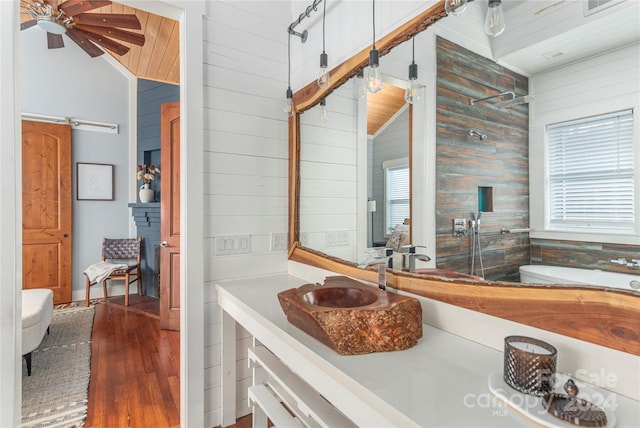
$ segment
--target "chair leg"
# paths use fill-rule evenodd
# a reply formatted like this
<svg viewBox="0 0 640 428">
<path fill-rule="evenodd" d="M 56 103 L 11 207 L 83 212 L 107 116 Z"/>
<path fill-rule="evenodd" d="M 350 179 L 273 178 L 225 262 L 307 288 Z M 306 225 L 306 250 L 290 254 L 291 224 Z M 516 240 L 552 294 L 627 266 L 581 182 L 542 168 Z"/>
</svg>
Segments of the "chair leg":
<svg viewBox="0 0 640 428">
<path fill-rule="evenodd" d="M 137 275 L 137 279 L 138 283 L 137 286 L 138 290 L 138 294 L 141 296 L 143 295 L 142 290 L 142 283 L 143 285 L 142 278 L 142 273 L 141 268 L 138 268 L 137 271 L 138 271 Z"/>
<path fill-rule="evenodd" d="M 85 275 L 86 277 L 86 302 L 85 302 L 87 307 L 89 306 L 90 298 L 90 281 L 89 277 Z"/>
<path fill-rule="evenodd" d="M 128 307 L 129 305 L 129 276 L 128 272 L 125 276 L 125 306 Z"/>
<path fill-rule="evenodd" d="M 107 290 L 106 279 L 102 281 L 103 291 L 104 300 L 106 301 L 108 297 L 107 292 Z"/>
<path fill-rule="evenodd" d="M 26 360 L 28 376 L 31 376 L 32 358 L 31 360 L 32 354 L 30 351 L 28 354 L 24 355 L 25 360 Z"/>
</svg>

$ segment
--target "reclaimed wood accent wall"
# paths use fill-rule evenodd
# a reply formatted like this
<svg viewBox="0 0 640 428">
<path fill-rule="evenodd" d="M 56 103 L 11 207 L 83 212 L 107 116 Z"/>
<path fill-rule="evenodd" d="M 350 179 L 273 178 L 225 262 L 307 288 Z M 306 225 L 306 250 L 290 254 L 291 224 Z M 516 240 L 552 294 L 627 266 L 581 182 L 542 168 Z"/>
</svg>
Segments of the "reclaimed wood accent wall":
<svg viewBox="0 0 640 428">
<path fill-rule="evenodd" d="M 519 96 L 528 94 L 528 79 L 458 45 L 437 37 L 437 65 L 436 184 L 436 227 L 437 267 L 469 273 L 472 243 L 471 228 L 464 237 L 453 237 L 453 219 L 465 218 L 469 222 L 472 213 L 478 213 L 478 187 L 491 187 L 493 203 L 492 211 L 482 212 L 480 238 L 485 278 L 493 280 L 519 280 L 518 266 L 529 263 L 529 234 L 501 234 L 501 228 L 509 229 L 529 227 L 528 137 L 529 111 L 527 103 L 505 108 L 494 107 L 493 103 L 509 98 L 500 97 L 470 105 L 470 99 L 478 99 L 509 91 Z M 468 134 L 471 129 L 486 135 L 486 140 Z M 479 266 L 478 255 L 474 263 Z"/>
<path fill-rule="evenodd" d="M 544 239 L 531 239 L 531 264 L 540 264 L 592 269 L 633 274 L 640 274 L 639 269 L 612 263 L 611 260 L 625 258 L 629 263 L 633 260 L 640 260 L 640 246 L 634 245 L 616 244 L 593 242 L 565 241 Z"/>
</svg>

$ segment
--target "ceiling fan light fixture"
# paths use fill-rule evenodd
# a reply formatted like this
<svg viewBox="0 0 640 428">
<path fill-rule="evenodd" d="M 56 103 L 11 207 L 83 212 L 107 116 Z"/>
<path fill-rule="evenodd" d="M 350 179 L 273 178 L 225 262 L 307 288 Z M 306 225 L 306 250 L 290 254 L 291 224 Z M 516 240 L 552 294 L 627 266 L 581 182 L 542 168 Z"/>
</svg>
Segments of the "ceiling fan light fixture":
<svg viewBox="0 0 640 428">
<path fill-rule="evenodd" d="M 41 16 L 37 18 L 37 25 L 42 29 L 49 33 L 61 35 L 67 32 L 67 28 L 63 24 L 59 23 L 55 17 L 51 16 Z"/>
</svg>

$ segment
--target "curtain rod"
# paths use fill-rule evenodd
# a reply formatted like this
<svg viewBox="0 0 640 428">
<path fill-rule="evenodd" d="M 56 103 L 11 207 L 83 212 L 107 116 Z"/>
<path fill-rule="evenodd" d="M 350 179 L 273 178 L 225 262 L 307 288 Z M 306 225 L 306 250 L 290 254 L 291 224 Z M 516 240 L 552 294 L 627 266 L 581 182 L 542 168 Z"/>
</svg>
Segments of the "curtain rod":
<svg viewBox="0 0 640 428">
<path fill-rule="evenodd" d="M 304 43 L 306 42 L 308 35 L 308 31 L 304 30 L 301 34 L 293 30 L 305 17 L 310 17 L 311 11 L 317 11 L 317 6 L 326 0 L 314 0 L 312 4 L 307 7 L 304 12 L 299 15 L 298 19 L 292 22 L 289 26 L 287 30 L 289 34 L 297 36 L 301 38 L 301 42 Z"/>
<path fill-rule="evenodd" d="M 116 124 L 93 121 L 86 120 L 67 117 L 63 117 L 30 113 L 23 113 L 21 115 L 23 119 L 43 122 L 63 124 L 69 124 L 73 129 L 110 133 L 118 133 L 118 125 Z"/>
</svg>

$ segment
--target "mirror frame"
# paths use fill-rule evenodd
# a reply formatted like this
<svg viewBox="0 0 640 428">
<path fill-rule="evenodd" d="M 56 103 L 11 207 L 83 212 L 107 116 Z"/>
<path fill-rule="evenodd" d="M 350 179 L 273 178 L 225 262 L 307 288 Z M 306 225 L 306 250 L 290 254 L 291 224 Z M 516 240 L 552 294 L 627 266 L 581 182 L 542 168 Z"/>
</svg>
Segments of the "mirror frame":
<svg viewBox="0 0 640 428">
<path fill-rule="evenodd" d="M 395 289 L 545 330 L 632 354 L 640 356 L 640 307 L 638 295 L 632 291 L 614 289 L 602 287 L 581 287 L 573 285 L 532 285 L 494 281 L 453 280 L 404 272 L 388 271 L 387 283 Z M 294 261 L 374 283 L 377 281 L 377 270 L 358 268 L 356 264 L 304 247 L 300 246 L 300 114 L 309 109 L 368 65 L 368 47 L 331 70 L 331 87 L 321 90 L 314 80 L 293 95 L 294 112 L 289 121 L 289 260 Z M 376 42 L 381 56 L 386 54 L 394 47 L 407 40 L 447 15 L 444 9 L 444 2 L 439 2 Z"/>
</svg>

